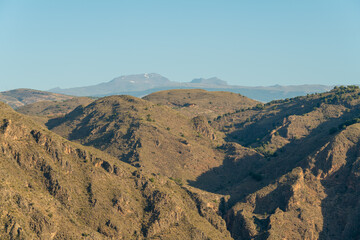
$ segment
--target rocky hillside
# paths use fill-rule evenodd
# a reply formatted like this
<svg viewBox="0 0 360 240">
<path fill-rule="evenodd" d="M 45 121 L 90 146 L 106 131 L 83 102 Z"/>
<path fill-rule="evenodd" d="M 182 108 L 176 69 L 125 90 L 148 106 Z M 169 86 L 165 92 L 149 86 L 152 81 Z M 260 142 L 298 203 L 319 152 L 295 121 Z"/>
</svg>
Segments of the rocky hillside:
<svg viewBox="0 0 360 240">
<path fill-rule="evenodd" d="M 274 102 L 245 111 L 225 114 L 215 119 L 212 125 L 227 134 L 227 144 L 222 147 L 227 154 L 223 165 L 204 174 L 198 178 L 194 185 L 211 192 L 230 195 L 230 199 L 225 204 L 223 216 L 234 239 L 359 239 L 359 199 L 360 113 L 360 91 L 356 86 L 336 88 L 330 92 Z"/>
<path fill-rule="evenodd" d="M 130 96 L 112 96 L 98 99 L 86 107 L 79 107 L 64 117 L 50 120 L 47 125 L 51 130 L 73 141 L 86 145 L 93 146 L 147 172 L 153 172 L 162 174 L 184 182 L 189 179 L 194 180 L 201 174 L 214 167 L 220 166 L 223 162 L 224 154 L 215 148 L 223 144 L 223 134 L 214 130 L 208 123 L 207 119 L 201 116 L 192 118 L 183 115 L 177 111 L 165 106 Z"/>
<path fill-rule="evenodd" d="M 16 108 L 29 104 L 41 101 L 60 101 L 67 100 L 73 98 L 72 96 L 65 95 L 61 94 L 42 91 L 30 89 L 16 89 L 14 90 L 7 91 L 3 92 L 0 92 L 0 101 L 6 103 L 12 107 L 12 108 Z"/>
<path fill-rule="evenodd" d="M 225 113 L 238 111 L 253 107 L 261 102 L 259 102 L 235 93 L 218 91 L 208 91 L 200 89 L 178 89 L 176 90 L 169 90 L 157 92 L 148 95 L 142 98 L 144 99 L 159 104 L 166 105 L 174 109 L 179 111 L 183 114 L 191 117 L 203 115 L 211 119 Z"/>
<path fill-rule="evenodd" d="M 213 202 L 203 201 L 200 195 L 179 184 L 175 181 L 157 174 L 148 175 L 129 165 L 100 151 L 70 142 L 38 125 L 28 118 L 14 111 L 7 105 L 0 103 L 0 140 L 1 144 L 0 159 L 0 239 L 7 239 L 231 239 L 224 222 L 216 213 L 217 209 Z"/>
</svg>

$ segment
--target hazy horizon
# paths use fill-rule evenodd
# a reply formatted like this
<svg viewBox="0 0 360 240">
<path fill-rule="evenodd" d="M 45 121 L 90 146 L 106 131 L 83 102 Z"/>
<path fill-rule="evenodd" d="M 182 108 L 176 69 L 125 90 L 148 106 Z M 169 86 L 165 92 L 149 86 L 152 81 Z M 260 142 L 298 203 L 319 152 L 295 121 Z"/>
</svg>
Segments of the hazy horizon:
<svg viewBox="0 0 360 240">
<path fill-rule="evenodd" d="M 31 89 L 44 91 L 48 91 L 58 89 L 67 89 L 78 88 L 94 86 L 99 84 L 106 83 L 107 83 L 118 78 L 125 76 L 149 74 L 151 73 L 140 73 L 138 74 L 121 75 L 107 81 L 95 83 L 90 85 L 82 85 L 70 87 L 66 87 L 66 86 L 62 87 L 56 86 L 48 89 L 44 89 L 27 87 L 11 88 L 12 89 L 0 90 L 1 91 L 7 91 L 19 89 Z M 315 85 L 324 86 L 328 86 L 330 87 L 344 85 L 344 84 L 320 84 L 315 83 L 311 84 L 312 83 L 286 84 L 277 84 L 277 83 L 269 85 L 258 85 L 252 84 L 254 85 L 248 84 L 249 85 L 243 84 L 245 85 L 232 84 L 228 82 L 227 82 L 229 86 L 253 87 L 266 87 L 287 86 L 303 86 L 307 85 L 312 86 L 310 85 L 317 86 Z M 193 80 L 198 78 L 194 78 L 187 81 L 177 82 L 180 83 L 189 83 Z M 345 85 L 345 86 L 352 85 L 360 85 L 358 84 L 345 84 Z M 215 76 L 211 77 L 208 78 L 218 78 Z M 165 75 L 159 74 L 160 75 L 164 77 L 166 77 Z M 168 80 L 172 81 L 174 80 L 170 79 Z M 157 74 L 159 73 L 154 73 Z M 198 77 L 201 78 L 203 77 Z M 222 80 L 224 79 L 219 79 Z M 176 82 L 178 81 L 173 81 Z"/>
<path fill-rule="evenodd" d="M 184 1 L 174 2 L 157 0 L 153 1 L 71 1 L 51 2 L 43 0 L 30 1 L 21 1 L 0 0 L 0 91 L 22 88 L 45 90 L 57 87 L 68 88 L 93 85 L 110 81 L 115 78 L 124 75 L 148 73 L 158 73 L 176 82 L 188 82 L 195 78 L 204 78 L 217 77 L 233 85 L 258 86 L 316 84 L 327 85 L 346 85 L 359 83 L 360 63 L 360 3 L 352 0 L 344 2 L 332 1 L 303 1 L 299 2 L 279 1 Z"/>
<path fill-rule="evenodd" d="M 262 85 L 250 85 L 252 84 L 246 85 L 242 85 L 232 84 L 223 79 L 221 79 L 216 76 L 209 76 L 211 77 L 207 78 L 206 79 L 213 78 L 218 78 L 218 79 L 226 81 L 228 85 L 240 86 L 249 87 L 263 87 L 282 86 L 290 86 L 309 85 L 316 85 L 333 86 L 342 85 L 340 84 L 318 84 L 314 83 L 294 84 L 280 84 Z M 92 86 L 103 83 L 107 83 L 118 78 L 120 78 L 124 76 L 141 75 L 152 74 L 158 74 L 162 76 L 167 78 L 168 77 L 161 74 L 152 72 L 150 73 L 151 72 L 147 73 L 137 73 L 125 75 L 121 75 L 107 81 L 103 82 L 96 83 L 92 85 L 84 85 L 72 87 L 70 87 L 68 88 L 72 88 L 83 87 Z M 202 78 L 204 79 L 206 78 L 200 77 L 196 78 L 193 78 L 187 81 L 182 81 L 178 83 L 189 83 L 193 80 Z M 62 87 L 64 88 L 58 87 L 54 87 L 53 89 L 57 88 L 66 89 L 67 87 Z M 179 82 L 173 80 L 168 78 L 170 81 Z M 346 85 L 350 85 L 352 84 L 348 84 Z M 50 90 L 52 90 L 51 89 L 47 89 Z"/>
</svg>

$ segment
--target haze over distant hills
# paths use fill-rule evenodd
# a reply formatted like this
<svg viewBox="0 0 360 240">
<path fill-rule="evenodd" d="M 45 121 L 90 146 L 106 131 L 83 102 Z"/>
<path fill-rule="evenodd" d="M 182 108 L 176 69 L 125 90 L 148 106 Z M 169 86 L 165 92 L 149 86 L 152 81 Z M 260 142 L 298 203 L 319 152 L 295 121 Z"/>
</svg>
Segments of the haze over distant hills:
<svg viewBox="0 0 360 240">
<path fill-rule="evenodd" d="M 162 90 L 177 89 L 192 89 L 199 88 L 211 91 L 228 91 L 238 93 L 248 97 L 259 101 L 266 102 L 273 100 L 289 98 L 314 93 L 327 91 L 331 89 L 331 86 L 321 85 L 307 85 L 285 86 L 278 85 L 270 86 L 259 86 L 253 87 L 233 85 L 228 85 L 227 82 L 215 77 L 207 79 L 201 78 L 194 79 L 190 82 L 178 82 L 172 81 L 165 77 L 155 73 L 144 73 L 146 74 L 129 75 L 116 78 L 108 82 L 101 83 L 96 85 L 63 89 L 59 88 L 49 89 L 50 92 L 58 93 L 77 96 L 97 96 L 120 95 L 125 94 L 140 97 Z"/>
<path fill-rule="evenodd" d="M 55 93 L 53 93 L 42 91 L 31 89 L 15 89 L 8 91 L 0 92 L 0 101 L 5 103 L 9 105 L 13 108 L 17 108 L 25 105 L 35 103 L 41 101 L 61 101 L 68 100 L 73 98 L 73 96 L 69 96 Z"/>
</svg>

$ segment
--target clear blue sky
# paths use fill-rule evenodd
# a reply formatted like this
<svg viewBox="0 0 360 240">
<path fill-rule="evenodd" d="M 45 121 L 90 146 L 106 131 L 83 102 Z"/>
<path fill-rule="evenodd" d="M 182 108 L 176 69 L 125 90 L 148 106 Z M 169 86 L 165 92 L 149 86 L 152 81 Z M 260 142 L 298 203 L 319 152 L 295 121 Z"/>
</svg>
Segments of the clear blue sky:
<svg viewBox="0 0 360 240">
<path fill-rule="evenodd" d="M 151 72 L 162 74 L 172 80 L 186 82 L 195 78 L 216 76 L 233 84 L 246 85 L 301 84 L 349 84 L 360 83 L 360 0 L 304 0 L 298 1 L 284 0 L 280 1 L 274 0 L 177 0 L 102 0 L 61 0 L 57 1 L 43 0 L 0 0 L 0 90 L 5 90 L 24 87 L 44 90 L 59 86 L 63 88 L 96 84 L 107 81 L 121 75 Z"/>
</svg>

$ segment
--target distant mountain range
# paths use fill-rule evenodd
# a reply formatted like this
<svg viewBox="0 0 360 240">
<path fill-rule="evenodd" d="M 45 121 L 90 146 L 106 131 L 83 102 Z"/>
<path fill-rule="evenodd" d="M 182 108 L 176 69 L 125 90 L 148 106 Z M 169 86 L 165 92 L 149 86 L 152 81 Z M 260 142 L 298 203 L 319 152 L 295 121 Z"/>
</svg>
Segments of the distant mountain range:
<svg viewBox="0 0 360 240">
<path fill-rule="evenodd" d="M 319 85 L 298 85 L 280 86 L 282 85 L 252 87 L 233 85 L 228 85 L 227 82 L 215 77 L 207 79 L 201 78 L 195 79 L 190 82 L 178 82 L 172 81 L 165 77 L 155 73 L 144 73 L 146 74 L 129 75 L 116 78 L 108 82 L 102 83 L 96 85 L 81 87 L 63 89 L 59 88 L 49 89 L 50 92 L 58 93 L 76 96 L 95 96 L 99 97 L 113 95 L 131 95 L 137 97 L 142 97 L 151 93 L 162 90 L 179 89 L 204 89 L 210 91 L 228 91 L 238 93 L 253 99 L 264 102 L 268 102 L 272 100 L 283 99 L 306 95 L 307 94 L 323 92 L 330 90 L 333 86 Z"/>
</svg>

